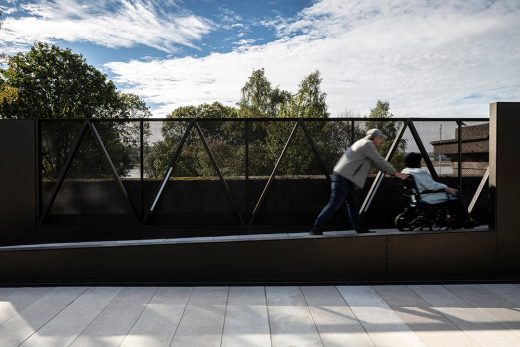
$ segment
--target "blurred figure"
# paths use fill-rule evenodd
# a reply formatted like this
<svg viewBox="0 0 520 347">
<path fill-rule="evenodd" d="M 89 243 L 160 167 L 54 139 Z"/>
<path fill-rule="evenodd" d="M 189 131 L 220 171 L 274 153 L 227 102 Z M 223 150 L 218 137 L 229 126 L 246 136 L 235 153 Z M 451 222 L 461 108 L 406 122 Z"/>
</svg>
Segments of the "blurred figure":
<svg viewBox="0 0 520 347">
<path fill-rule="evenodd" d="M 323 209 L 319 215 L 310 231 L 311 235 L 322 235 L 322 228 L 332 215 L 347 201 L 349 217 L 357 233 L 366 233 L 370 232 L 362 222 L 359 217 L 359 204 L 354 189 L 359 189 L 363 188 L 371 168 L 374 167 L 379 170 L 402 179 L 406 179 L 408 175 L 397 171 L 377 150 L 386 137 L 379 129 L 369 129 L 364 138 L 357 141 L 345 151 L 334 168 L 331 177 L 331 192 L 328 204 Z"/>
</svg>

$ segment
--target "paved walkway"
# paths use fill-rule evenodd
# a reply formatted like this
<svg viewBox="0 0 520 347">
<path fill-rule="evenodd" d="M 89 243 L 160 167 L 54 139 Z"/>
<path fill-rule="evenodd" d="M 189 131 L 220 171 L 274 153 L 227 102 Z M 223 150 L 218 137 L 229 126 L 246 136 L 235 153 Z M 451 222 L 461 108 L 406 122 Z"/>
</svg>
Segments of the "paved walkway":
<svg viewBox="0 0 520 347">
<path fill-rule="evenodd" d="M 0 288 L 0 346 L 146 346 L 370 346 L 520 346 L 520 286 L 515 284 L 491 284 L 485 285 L 315 286 L 223 287 L 78 287 Z"/>
</svg>

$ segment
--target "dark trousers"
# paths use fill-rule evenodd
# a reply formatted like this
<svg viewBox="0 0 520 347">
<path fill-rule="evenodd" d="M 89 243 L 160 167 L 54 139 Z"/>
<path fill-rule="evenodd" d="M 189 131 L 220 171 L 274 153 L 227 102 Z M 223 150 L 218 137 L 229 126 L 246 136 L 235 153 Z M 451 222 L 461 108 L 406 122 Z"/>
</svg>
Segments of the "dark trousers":
<svg viewBox="0 0 520 347">
<path fill-rule="evenodd" d="M 331 193 L 328 204 L 326 205 L 318 216 L 314 224 L 315 227 L 320 228 L 325 224 L 338 209 L 343 208 L 346 200 L 348 207 L 348 213 L 355 230 L 358 232 L 367 230 L 360 219 L 359 214 L 358 200 L 354 190 L 354 184 L 349 180 L 337 174 L 333 173 L 331 176 Z"/>
</svg>

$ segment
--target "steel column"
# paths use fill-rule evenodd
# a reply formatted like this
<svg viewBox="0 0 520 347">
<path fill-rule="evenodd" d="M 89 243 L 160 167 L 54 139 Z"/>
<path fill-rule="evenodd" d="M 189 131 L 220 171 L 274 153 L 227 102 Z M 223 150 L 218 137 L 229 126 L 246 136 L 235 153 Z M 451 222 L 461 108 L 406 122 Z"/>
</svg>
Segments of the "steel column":
<svg viewBox="0 0 520 347">
<path fill-rule="evenodd" d="M 139 195 L 139 215 L 142 220 L 144 213 L 144 200 L 143 195 L 144 173 L 144 121 L 140 119 L 140 172 Z"/>
<path fill-rule="evenodd" d="M 463 122 L 459 120 L 457 121 L 458 127 L 457 131 L 458 143 L 458 188 L 461 193 L 462 193 L 462 128 Z"/>
</svg>

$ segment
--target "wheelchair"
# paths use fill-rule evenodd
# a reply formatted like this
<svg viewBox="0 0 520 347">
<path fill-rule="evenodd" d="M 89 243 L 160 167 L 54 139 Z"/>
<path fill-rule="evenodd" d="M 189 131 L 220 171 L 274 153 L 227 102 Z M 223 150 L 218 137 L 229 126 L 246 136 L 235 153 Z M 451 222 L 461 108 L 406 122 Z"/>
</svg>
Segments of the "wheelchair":
<svg viewBox="0 0 520 347">
<path fill-rule="evenodd" d="M 404 189 L 403 194 L 406 200 L 407 205 L 402 213 L 396 216 L 394 223 L 395 227 L 400 231 L 429 230 L 433 231 L 438 230 L 447 230 L 474 227 L 473 222 L 464 207 L 459 197 L 453 197 L 444 190 L 420 192 L 412 175 L 410 175 L 408 179 L 404 181 Z M 434 204 L 428 204 L 421 199 L 426 194 L 432 193 L 442 193 L 446 194 L 447 201 L 442 203 Z"/>
</svg>

